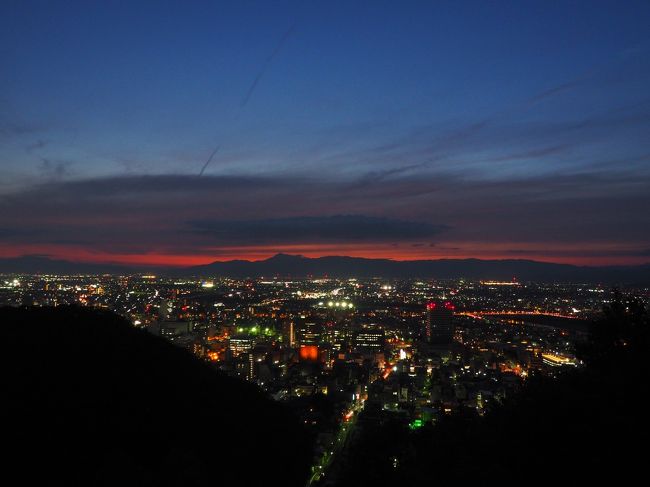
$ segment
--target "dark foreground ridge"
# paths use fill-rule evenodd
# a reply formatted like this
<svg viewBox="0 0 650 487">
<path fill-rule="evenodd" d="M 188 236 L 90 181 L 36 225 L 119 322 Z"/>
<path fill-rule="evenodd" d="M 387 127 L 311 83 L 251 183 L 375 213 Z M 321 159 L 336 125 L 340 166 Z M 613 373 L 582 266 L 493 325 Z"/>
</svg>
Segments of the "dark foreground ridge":
<svg viewBox="0 0 650 487">
<path fill-rule="evenodd" d="M 4 399 L 9 411 L 4 417 L 5 479 L 18 479 L 21 485 L 168 485 L 191 486 L 218 485 L 269 485 L 270 478 L 285 486 L 303 486 L 307 478 L 311 456 L 309 444 L 300 425 L 288 412 L 252 385 L 219 374 L 184 351 L 161 339 L 134 328 L 113 313 L 79 308 L 0 308 L 0 322 L 3 331 Z"/>
</svg>

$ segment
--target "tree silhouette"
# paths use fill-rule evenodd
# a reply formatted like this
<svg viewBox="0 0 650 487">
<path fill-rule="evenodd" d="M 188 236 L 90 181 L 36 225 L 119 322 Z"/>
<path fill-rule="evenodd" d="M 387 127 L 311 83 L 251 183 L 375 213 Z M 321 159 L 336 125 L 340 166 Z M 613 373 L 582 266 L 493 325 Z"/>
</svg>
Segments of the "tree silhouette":
<svg viewBox="0 0 650 487">
<path fill-rule="evenodd" d="M 650 344 L 649 337 L 650 323 L 648 311 L 642 301 L 637 298 L 625 300 L 619 290 L 614 290 L 611 302 L 603 307 L 602 316 L 593 322 L 590 328 L 590 340 L 578 348 L 578 356 L 591 367 L 608 366 L 619 360 L 639 360 L 638 353 L 646 353 Z"/>
</svg>

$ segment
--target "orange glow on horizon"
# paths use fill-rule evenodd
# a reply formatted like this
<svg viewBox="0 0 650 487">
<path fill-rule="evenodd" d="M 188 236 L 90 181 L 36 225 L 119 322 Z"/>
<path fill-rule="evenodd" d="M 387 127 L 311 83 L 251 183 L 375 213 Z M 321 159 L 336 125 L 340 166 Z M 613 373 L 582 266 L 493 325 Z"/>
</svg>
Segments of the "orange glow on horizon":
<svg viewBox="0 0 650 487">
<path fill-rule="evenodd" d="M 402 260 L 441 259 L 521 259 L 589 266 L 606 265 L 636 265 L 648 263 L 648 256 L 632 255 L 611 256 L 612 249 L 621 249 L 617 244 L 588 245 L 584 244 L 567 244 L 550 246 L 547 253 L 541 252 L 539 244 L 516 244 L 521 251 L 515 254 L 507 250 L 515 245 L 510 243 L 445 243 L 440 249 L 435 246 L 414 246 L 410 244 L 397 245 L 364 243 L 365 244 L 299 244 L 274 246 L 201 248 L 194 254 L 169 252 L 164 249 L 143 253 L 114 253 L 92 250 L 76 246 L 58 245 L 30 245 L 12 246 L 0 244 L 0 258 L 9 258 L 27 255 L 42 255 L 50 258 L 74 262 L 136 266 L 186 267 L 238 259 L 254 261 L 267 259 L 278 253 L 284 253 L 314 258 L 328 256 L 344 256 L 368 258 Z"/>
</svg>

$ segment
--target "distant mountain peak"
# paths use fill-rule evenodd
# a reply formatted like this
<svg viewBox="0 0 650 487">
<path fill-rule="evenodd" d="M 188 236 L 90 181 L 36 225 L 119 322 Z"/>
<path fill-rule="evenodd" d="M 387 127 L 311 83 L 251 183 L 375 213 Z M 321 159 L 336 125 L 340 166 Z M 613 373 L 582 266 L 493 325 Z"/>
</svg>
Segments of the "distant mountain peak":
<svg viewBox="0 0 650 487">
<path fill-rule="evenodd" d="M 273 261 L 295 261 L 304 260 L 307 258 L 303 256 L 296 254 L 277 253 L 271 257 L 265 260 L 266 262 Z"/>
</svg>

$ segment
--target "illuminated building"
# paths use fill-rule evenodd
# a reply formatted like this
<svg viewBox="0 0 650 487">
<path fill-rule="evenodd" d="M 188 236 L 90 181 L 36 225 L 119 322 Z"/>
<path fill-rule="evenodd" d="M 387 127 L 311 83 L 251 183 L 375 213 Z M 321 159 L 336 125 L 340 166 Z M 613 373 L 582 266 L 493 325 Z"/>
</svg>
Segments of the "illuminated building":
<svg viewBox="0 0 650 487">
<path fill-rule="evenodd" d="M 318 361 L 319 355 L 319 350 L 318 346 L 314 345 L 301 345 L 300 350 L 299 356 L 301 361 L 314 361 L 312 362 Z"/>
<path fill-rule="evenodd" d="M 294 347 L 295 345 L 295 326 L 293 321 L 291 321 L 289 327 L 289 343 L 290 347 Z"/>
<path fill-rule="evenodd" d="M 544 364 L 555 367 L 564 366 L 568 365 L 571 366 L 576 366 L 576 361 L 570 358 L 551 353 L 544 353 L 541 355 Z"/>
<path fill-rule="evenodd" d="M 254 343 L 252 339 L 248 337 L 231 337 L 229 340 L 229 349 L 232 356 L 236 357 L 244 353 L 247 353 L 251 351 L 254 345 Z"/>
<path fill-rule="evenodd" d="M 364 329 L 364 330 L 355 331 L 353 340 L 355 349 L 359 351 L 366 351 L 379 352 L 383 350 L 385 341 L 384 330 L 378 330 Z"/>
<path fill-rule="evenodd" d="M 313 322 L 305 322 L 299 327 L 298 332 L 299 342 L 301 346 L 306 345 L 318 345 L 321 340 L 321 327 L 317 324 Z"/>
<path fill-rule="evenodd" d="M 453 341 L 454 329 L 454 324 L 453 319 L 455 306 L 449 301 L 445 302 L 429 302 L 426 306 L 426 314 L 425 335 L 427 342 L 435 344 L 448 344 Z"/>
<path fill-rule="evenodd" d="M 296 343 L 296 333 L 295 326 L 293 321 L 285 321 L 282 325 L 282 331 L 283 341 L 291 347 L 295 347 Z"/>
<path fill-rule="evenodd" d="M 237 373 L 240 377 L 244 378 L 250 381 L 254 380 L 255 376 L 255 364 L 254 359 L 252 353 L 242 353 L 237 361 L 235 366 Z"/>
<path fill-rule="evenodd" d="M 206 356 L 206 348 L 201 342 L 197 341 L 195 342 L 194 342 L 192 347 L 192 351 L 194 355 L 200 358 L 202 358 Z M 217 356 L 218 358 L 218 353 Z"/>
<path fill-rule="evenodd" d="M 169 337 L 178 336 L 191 333 L 193 329 L 191 322 L 185 321 L 162 321 L 159 326 L 159 332 L 161 336 L 165 336 Z"/>
<path fill-rule="evenodd" d="M 348 334 L 347 330 L 339 328 L 332 328 L 327 331 L 327 335 L 326 339 L 331 345 L 333 350 L 340 351 L 347 347 L 348 339 Z"/>
</svg>

